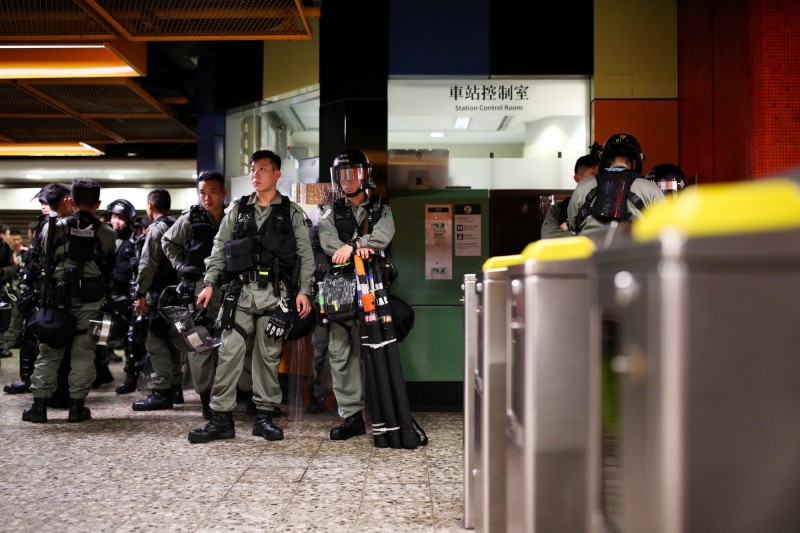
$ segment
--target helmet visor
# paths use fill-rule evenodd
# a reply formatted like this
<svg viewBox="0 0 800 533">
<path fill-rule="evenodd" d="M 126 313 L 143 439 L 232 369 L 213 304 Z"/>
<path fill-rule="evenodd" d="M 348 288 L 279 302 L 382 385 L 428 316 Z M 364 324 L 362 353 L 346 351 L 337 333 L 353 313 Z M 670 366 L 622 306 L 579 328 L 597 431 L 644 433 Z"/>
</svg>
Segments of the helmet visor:
<svg viewBox="0 0 800 533">
<path fill-rule="evenodd" d="M 359 165 L 346 167 L 342 166 L 333 168 L 333 181 L 343 190 L 353 190 L 369 186 L 369 172 L 367 167 Z"/>
</svg>

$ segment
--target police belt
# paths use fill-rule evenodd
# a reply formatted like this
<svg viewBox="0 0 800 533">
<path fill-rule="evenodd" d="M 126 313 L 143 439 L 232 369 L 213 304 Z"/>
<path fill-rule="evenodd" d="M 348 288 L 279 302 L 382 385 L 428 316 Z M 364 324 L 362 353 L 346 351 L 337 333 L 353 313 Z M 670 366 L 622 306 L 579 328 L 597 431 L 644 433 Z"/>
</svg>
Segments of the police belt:
<svg viewBox="0 0 800 533">
<path fill-rule="evenodd" d="M 271 270 L 260 270 L 262 271 L 253 270 L 236 274 L 234 279 L 238 280 L 242 284 L 257 283 L 261 286 L 265 286 L 271 281 L 272 275 Z"/>
</svg>

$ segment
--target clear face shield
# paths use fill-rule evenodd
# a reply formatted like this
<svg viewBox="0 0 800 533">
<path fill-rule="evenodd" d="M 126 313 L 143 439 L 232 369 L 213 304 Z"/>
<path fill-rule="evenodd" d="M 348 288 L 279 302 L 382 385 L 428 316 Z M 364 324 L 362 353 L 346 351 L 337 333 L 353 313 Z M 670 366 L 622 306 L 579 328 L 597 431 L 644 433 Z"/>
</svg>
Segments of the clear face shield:
<svg viewBox="0 0 800 533">
<path fill-rule="evenodd" d="M 354 166 L 340 166 L 331 169 L 333 182 L 338 186 L 340 191 L 346 194 L 351 194 L 361 189 L 365 190 L 370 187 L 370 175 L 369 168 L 362 165 Z"/>
<path fill-rule="evenodd" d="M 678 192 L 681 188 L 678 181 L 675 177 L 669 177 L 662 179 L 654 180 L 654 183 L 659 187 L 666 197 L 676 197 Z"/>
</svg>

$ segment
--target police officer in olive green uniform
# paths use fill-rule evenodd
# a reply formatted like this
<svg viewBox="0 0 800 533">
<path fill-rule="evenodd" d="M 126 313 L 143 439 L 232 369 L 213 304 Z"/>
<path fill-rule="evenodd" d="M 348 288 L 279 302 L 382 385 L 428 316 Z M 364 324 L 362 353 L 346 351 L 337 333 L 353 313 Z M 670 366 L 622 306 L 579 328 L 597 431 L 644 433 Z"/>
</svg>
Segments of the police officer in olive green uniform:
<svg viewBox="0 0 800 533">
<path fill-rule="evenodd" d="M 560 202 L 552 204 L 548 210 L 541 229 L 541 239 L 552 238 L 572 237 L 573 235 L 568 226 L 567 217 L 568 206 L 572 198 L 568 197 Z M 579 157 L 576 162 L 574 168 L 574 180 L 577 184 L 584 180 L 597 174 L 599 162 L 597 155 L 590 154 Z"/>
<path fill-rule="evenodd" d="M 257 408 L 253 434 L 269 440 L 283 440 L 283 431 L 273 423 L 276 408 L 281 401 L 282 393 L 278 380 L 278 369 L 284 339 L 291 325 L 292 306 L 303 319 L 311 312 L 310 295 L 312 291 L 314 260 L 304 211 L 277 191 L 276 184 L 280 177 L 281 159 L 271 151 L 263 150 L 254 153 L 250 159 L 250 177 L 255 193 L 234 201 L 223 220 L 215 238 L 212 252 L 206 261 L 205 287 L 198 297 L 198 305 L 209 305 L 214 292 L 218 291 L 217 281 L 224 272 L 227 280 L 219 322 L 223 329 L 211 399 L 212 419 L 208 424 L 189 433 L 189 442 L 200 443 L 236 437 L 232 413 L 236 403 L 236 384 L 243 369 L 247 337 L 254 336 L 252 362 L 253 398 Z"/>
<path fill-rule="evenodd" d="M 642 164 L 645 158 L 638 141 L 630 134 L 621 133 L 610 136 L 604 145 L 600 157 L 600 172 L 595 176 L 582 180 L 576 187 L 568 207 L 568 217 L 569 229 L 576 235 L 605 227 L 613 221 L 630 222 L 642 216 L 642 212 L 649 204 L 662 200 L 664 195 L 659 187 L 641 176 Z"/>
<path fill-rule="evenodd" d="M 331 256 L 333 264 L 346 264 L 355 253 L 367 260 L 373 253 L 387 250 L 396 231 L 390 207 L 381 201 L 379 196 L 371 197 L 367 190 L 376 188 L 371 176 L 372 167 L 366 155 L 358 149 L 348 149 L 338 154 L 333 163 L 333 180 L 346 197 L 338 200 L 326 208 L 320 219 L 319 228 L 320 243 L 325 253 Z M 362 412 L 365 404 L 358 353 L 353 338 L 358 336 L 358 321 L 354 319 L 343 322 L 330 322 L 329 349 L 334 392 L 337 400 L 339 415 L 345 419 L 341 425 L 330 430 L 330 439 L 343 440 L 365 433 L 365 424 Z"/>
<path fill-rule="evenodd" d="M 147 215 L 152 221 L 146 233 L 137 276 L 137 299 L 134 309 L 135 314 L 149 312 L 150 325 L 145 343 L 153 368 L 153 389 L 146 398 L 133 402 L 132 407 L 134 411 L 145 411 L 171 409 L 175 403 L 183 403 L 182 388 L 181 352 L 169 340 L 169 325 L 158 313 L 158 301 L 162 290 L 177 283 L 177 277 L 174 269 L 168 258 L 164 255 L 162 247 L 162 238 L 165 233 L 174 223 L 175 219 L 168 215 L 171 207 L 171 199 L 168 191 L 160 188 L 150 192 L 148 196 Z"/>
<path fill-rule="evenodd" d="M 163 251 L 174 267 L 181 279 L 181 287 L 191 286 L 191 306 L 202 289 L 202 281 L 205 271 L 205 260 L 211 253 L 214 239 L 224 215 L 226 191 L 224 177 L 220 173 L 213 171 L 205 171 L 198 176 L 197 183 L 200 205 L 194 205 L 179 217 L 173 226 L 167 230 L 162 239 Z M 209 349 L 188 354 L 187 358 L 195 389 L 201 399 L 203 417 L 210 421 L 211 417 L 210 401 L 216 363 L 216 349 Z M 221 291 L 215 291 L 208 308 L 206 316 L 216 318 L 221 304 Z"/>
<path fill-rule="evenodd" d="M 48 226 L 44 227 L 42 233 L 42 257 L 52 257 L 50 265 L 52 304 L 65 309 L 76 319 L 75 331 L 71 343 L 71 368 L 69 374 L 69 407 L 68 422 L 81 422 L 90 418 L 90 410 L 83 405 L 96 376 L 95 365 L 95 344 L 88 333 L 89 323 L 99 312 L 109 287 L 109 270 L 113 264 L 116 246 L 116 232 L 94 215 L 100 204 L 100 185 L 92 179 L 79 179 L 73 181 L 71 193 L 74 214 L 56 221 L 52 238 L 52 251 L 48 249 Z M 47 421 L 46 402 L 57 387 L 57 374 L 65 349 L 53 347 L 40 338 L 41 344 L 31 381 L 34 399 L 33 406 L 23 412 L 22 419 L 29 422 L 42 423 Z"/>
</svg>

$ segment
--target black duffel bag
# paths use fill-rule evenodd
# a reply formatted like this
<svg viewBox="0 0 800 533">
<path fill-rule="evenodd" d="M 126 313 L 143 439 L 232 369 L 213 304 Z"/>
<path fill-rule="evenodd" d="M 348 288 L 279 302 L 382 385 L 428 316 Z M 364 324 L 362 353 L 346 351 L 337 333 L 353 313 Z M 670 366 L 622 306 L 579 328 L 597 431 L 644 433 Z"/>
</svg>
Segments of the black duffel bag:
<svg viewBox="0 0 800 533">
<path fill-rule="evenodd" d="M 56 308 L 46 307 L 36 310 L 28 320 L 26 324 L 27 331 L 36 335 L 39 341 L 53 348 L 60 349 L 65 348 L 71 345 L 76 328 L 77 320 L 68 310 Z"/>
</svg>

